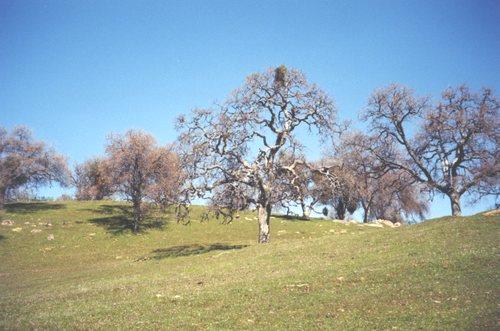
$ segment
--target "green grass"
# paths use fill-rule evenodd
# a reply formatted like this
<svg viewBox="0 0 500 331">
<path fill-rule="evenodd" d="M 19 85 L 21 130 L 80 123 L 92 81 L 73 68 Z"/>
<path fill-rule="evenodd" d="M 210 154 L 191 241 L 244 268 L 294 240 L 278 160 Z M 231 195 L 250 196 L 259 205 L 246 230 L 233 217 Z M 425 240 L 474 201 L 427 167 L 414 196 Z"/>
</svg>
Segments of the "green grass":
<svg viewBox="0 0 500 331">
<path fill-rule="evenodd" d="M 0 226 L 0 329 L 301 329 L 499 329 L 499 276 L 498 260 L 499 216 L 477 216 L 462 218 L 444 218 L 401 228 L 373 228 L 322 221 L 302 221 L 273 218 L 271 222 L 271 244 L 257 245 L 257 226 L 254 214 L 246 213 L 227 226 L 213 220 L 202 223 L 195 220 L 189 225 L 177 224 L 168 212 L 156 221 L 150 221 L 143 232 L 134 236 L 124 225 L 123 204 L 107 201 L 101 203 L 83 202 L 20 204 L 8 205 L 0 218 L 14 220 L 14 226 Z M 193 211 L 193 219 L 199 218 L 200 209 Z M 40 233 L 30 233 L 34 229 L 41 229 Z M 21 232 L 11 231 L 22 226 Z M 46 239 L 52 233 L 55 240 Z"/>
</svg>

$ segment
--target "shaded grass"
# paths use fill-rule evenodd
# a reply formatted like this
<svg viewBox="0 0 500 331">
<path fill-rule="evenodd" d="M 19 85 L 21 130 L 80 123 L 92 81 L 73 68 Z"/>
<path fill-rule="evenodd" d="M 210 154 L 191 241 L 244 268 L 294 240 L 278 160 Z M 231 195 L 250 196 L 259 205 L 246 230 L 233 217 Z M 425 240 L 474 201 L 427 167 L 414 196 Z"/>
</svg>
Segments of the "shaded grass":
<svg viewBox="0 0 500 331">
<path fill-rule="evenodd" d="M 13 213 L 21 214 L 30 213 L 34 213 L 42 211 L 47 211 L 57 209 L 63 209 L 67 207 L 64 204 L 58 203 L 32 202 L 27 203 L 10 203 L 5 205 L 6 212 Z"/>
<path fill-rule="evenodd" d="M 0 329 L 123 329 L 403 329 L 496 329 L 499 319 L 498 216 L 485 217 L 480 215 L 465 218 L 446 218 L 395 229 L 379 229 L 314 220 L 302 222 L 276 217 L 271 220 L 271 244 L 257 245 L 257 226 L 254 213 L 246 213 L 229 225 L 222 225 L 215 221 L 199 223 L 203 208 L 193 208 L 191 225 L 176 224 L 170 213 L 160 215 L 168 226 L 164 228 L 151 228 L 137 235 L 124 231 L 115 236 L 106 224 L 92 221 L 99 218 L 122 217 L 126 205 L 111 201 L 97 202 L 67 202 L 64 208 L 49 208 L 30 213 L 3 212 L 0 217 L 15 220 L 13 227 L 0 227 L 0 265 Z M 21 232 L 11 232 L 14 227 L 23 227 Z M 48 234 L 54 234 L 55 240 L 47 240 Z M 41 233 L 31 233 L 31 229 L 41 229 Z"/>
<path fill-rule="evenodd" d="M 188 245 L 172 246 L 172 247 L 156 249 L 152 251 L 152 258 L 156 259 L 160 259 L 193 255 L 196 255 L 210 252 L 215 250 L 220 251 L 233 250 L 237 249 L 241 249 L 249 245 L 230 245 L 218 243 L 214 243 L 216 244 L 202 245 L 196 244 Z"/>
<path fill-rule="evenodd" d="M 130 215 L 117 215 L 113 216 L 93 218 L 88 222 L 103 227 L 107 231 L 112 234 L 117 235 L 133 231 L 133 227 L 132 218 Z M 139 233 L 144 232 L 151 229 L 166 229 L 166 221 L 161 219 L 146 218 L 140 223 Z"/>
</svg>

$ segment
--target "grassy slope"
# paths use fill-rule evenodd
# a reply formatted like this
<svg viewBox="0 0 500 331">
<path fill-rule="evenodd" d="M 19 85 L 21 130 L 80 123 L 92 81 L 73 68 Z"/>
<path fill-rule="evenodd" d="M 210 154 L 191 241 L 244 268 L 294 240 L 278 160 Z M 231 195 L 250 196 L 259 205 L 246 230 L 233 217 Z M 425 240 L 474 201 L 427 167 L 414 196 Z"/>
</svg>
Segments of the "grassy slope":
<svg viewBox="0 0 500 331">
<path fill-rule="evenodd" d="M 12 205 L 0 218 L 15 220 L 13 227 L 0 226 L 0 329 L 51 328 L 86 328 L 281 329 L 351 328 L 384 329 L 443 329 L 497 328 L 499 319 L 498 260 L 499 216 L 479 216 L 455 219 L 447 218 L 395 229 L 362 227 L 322 221 L 301 222 L 274 218 L 271 225 L 272 244 L 256 245 L 257 221 L 244 219 L 255 215 L 244 215 L 232 224 L 222 225 L 215 220 L 207 223 L 193 222 L 189 227 L 168 221 L 163 229 L 153 227 L 137 236 L 121 230 L 120 206 L 116 203 L 70 202 L 64 204 Z M 31 229 L 41 229 L 42 233 L 31 233 Z M 47 240 L 48 234 L 54 234 L 55 240 Z M 51 221 L 52 227 L 38 224 Z M 11 230 L 22 226 L 21 233 Z"/>
</svg>

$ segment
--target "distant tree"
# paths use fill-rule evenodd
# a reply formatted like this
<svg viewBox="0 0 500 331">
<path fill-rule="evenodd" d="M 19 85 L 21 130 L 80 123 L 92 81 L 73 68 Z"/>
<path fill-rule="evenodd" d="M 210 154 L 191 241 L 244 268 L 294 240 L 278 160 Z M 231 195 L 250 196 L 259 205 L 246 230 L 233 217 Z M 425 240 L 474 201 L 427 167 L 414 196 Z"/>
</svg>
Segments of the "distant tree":
<svg viewBox="0 0 500 331">
<path fill-rule="evenodd" d="M 344 133 L 338 144 L 334 146 L 330 156 L 321 162 L 331 164 L 330 168 L 337 180 L 333 188 L 329 182 L 322 180 L 319 192 L 322 197 L 320 203 L 333 205 L 338 218 L 343 219 L 347 210 L 352 214 L 360 206 L 363 211 L 363 221 L 367 222 L 373 218 L 383 218 L 395 221 L 401 221 L 406 218 L 422 217 L 427 210 L 427 202 L 422 197 L 420 186 L 413 178 L 401 170 L 388 168 L 369 151 L 375 149 L 377 138 L 368 136 L 357 132 Z M 387 145 L 378 145 L 377 153 L 382 154 Z"/>
<path fill-rule="evenodd" d="M 301 215 L 302 219 L 308 220 L 318 200 L 314 194 L 313 178 L 315 175 L 315 171 L 303 157 L 286 153 L 280 153 L 279 158 L 280 164 L 293 164 L 294 160 L 296 164 L 293 170 L 285 169 L 278 175 L 279 179 L 273 187 L 281 192 L 281 196 L 278 200 L 275 208 L 281 210 L 286 210 L 286 215 L 297 215 L 293 211 L 295 207 L 300 207 Z"/>
<path fill-rule="evenodd" d="M 364 210 L 364 217 L 365 223 L 369 218 L 389 220 L 393 222 L 403 222 L 418 219 L 422 219 L 428 211 L 429 205 L 428 201 L 422 193 L 421 184 L 413 181 L 406 173 L 399 170 L 391 170 L 379 178 L 375 178 L 374 185 L 380 189 L 373 195 L 373 199 L 368 208 Z"/>
<path fill-rule="evenodd" d="M 204 197 L 210 199 L 216 204 L 221 195 L 217 192 L 238 192 L 232 197 L 224 200 L 226 209 L 229 214 L 238 208 L 252 204 L 258 208 L 259 233 L 258 240 L 262 244 L 269 241 L 270 216 L 272 208 L 286 197 L 286 193 L 279 189 L 286 174 L 293 174 L 299 165 L 304 165 L 303 146 L 297 141 L 296 132 L 302 129 L 317 129 L 320 134 L 329 135 L 335 126 L 335 107 L 329 97 L 315 85 L 308 83 L 304 75 L 299 71 L 282 66 L 265 72 L 250 75 L 243 86 L 234 92 L 226 102 L 215 109 L 199 109 L 194 111 L 191 119 L 179 118 L 178 125 L 180 130 L 179 145 L 182 149 L 183 168 L 188 171 L 190 181 L 189 191 L 191 197 Z"/>
<path fill-rule="evenodd" d="M 68 184 L 69 180 L 69 172 L 65 158 L 59 154 L 42 142 L 34 140 L 31 131 L 25 127 L 16 127 L 10 133 L 5 129 L 0 127 L 0 209 L 3 208 L 6 198 L 20 189 L 33 188 L 56 182 L 62 185 Z"/>
<path fill-rule="evenodd" d="M 313 175 L 313 186 L 311 190 L 314 200 L 323 205 L 327 205 L 332 206 L 337 219 L 345 219 L 347 212 L 353 214 L 358 207 L 359 198 L 356 183 L 357 179 L 351 164 L 346 163 L 342 158 L 335 158 L 327 157 L 319 161 L 322 168 L 329 170 L 330 176 L 325 176 L 321 174 L 317 175 Z"/>
<path fill-rule="evenodd" d="M 428 98 L 415 97 L 412 90 L 397 84 L 374 92 L 370 99 L 363 118 L 369 121 L 372 132 L 378 135 L 377 145 L 384 145 L 388 148 L 381 149 L 374 147 L 369 149 L 373 155 L 387 167 L 405 172 L 414 180 L 425 185 L 427 189 L 446 195 L 450 199 L 452 215 L 461 215 L 461 196 L 467 193 L 472 197 L 478 198 L 490 194 L 498 195 L 499 189 L 500 152 L 498 147 L 500 120 L 498 115 L 499 105 L 497 100 L 490 89 L 483 89 L 477 94 L 471 93 L 468 87 L 462 86 L 447 89 L 443 92 L 441 101 L 433 106 Z"/>
<path fill-rule="evenodd" d="M 123 135 L 110 135 L 106 148 L 107 164 L 112 191 L 122 195 L 128 200 L 132 202 L 133 208 L 133 231 L 137 232 L 146 212 L 144 202 L 156 202 L 163 206 L 175 203 L 182 178 L 177 156 L 170 148 L 158 147 L 154 138 L 149 134 L 139 131 L 130 130 Z"/>
<path fill-rule="evenodd" d="M 76 200 L 101 200 L 112 195 L 112 185 L 110 178 L 107 162 L 104 158 L 93 158 L 75 166 L 73 177 L 73 184 L 76 188 Z"/>
</svg>

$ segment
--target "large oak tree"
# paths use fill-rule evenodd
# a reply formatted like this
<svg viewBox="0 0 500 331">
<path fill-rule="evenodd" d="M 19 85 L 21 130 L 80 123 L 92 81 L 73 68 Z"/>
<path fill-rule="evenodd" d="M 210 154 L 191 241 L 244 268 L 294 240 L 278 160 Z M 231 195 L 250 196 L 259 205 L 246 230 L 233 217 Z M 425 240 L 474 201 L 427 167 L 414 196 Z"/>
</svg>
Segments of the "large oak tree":
<svg viewBox="0 0 500 331">
<path fill-rule="evenodd" d="M 297 131 L 309 132 L 314 130 L 329 137 L 335 128 L 335 107 L 329 96 L 314 84 L 309 83 L 300 71 L 282 66 L 277 68 L 272 68 L 263 73 L 256 73 L 249 76 L 243 86 L 233 92 L 226 102 L 214 108 L 194 110 L 192 116 L 179 118 L 178 124 L 181 131 L 179 139 L 184 166 L 191 180 L 189 188 L 191 197 L 220 198 L 219 192 L 232 192 L 230 196 L 225 195 L 225 206 L 229 211 L 242 206 L 255 205 L 258 210 L 259 233 L 258 240 L 262 244 L 269 241 L 270 216 L 272 208 L 286 197 L 280 188 L 284 177 L 294 172 L 297 167 L 304 164 L 304 148 L 297 138 Z"/>
<path fill-rule="evenodd" d="M 378 135 L 378 143 L 388 148 L 369 148 L 373 155 L 387 167 L 404 171 L 414 180 L 423 184 L 431 191 L 436 191 L 449 197 L 453 216 L 461 214 L 461 197 L 466 193 L 473 197 L 499 193 L 500 152 L 498 147 L 500 122 L 498 114 L 499 105 L 497 100 L 490 89 L 483 89 L 477 93 L 472 93 L 467 86 L 446 89 L 442 94 L 441 100 L 435 104 L 428 98 L 415 96 L 412 90 L 399 85 L 392 85 L 375 92 L 370 98 L 364 118 L 369 121 L 372 133 Z"/>
</svg>

